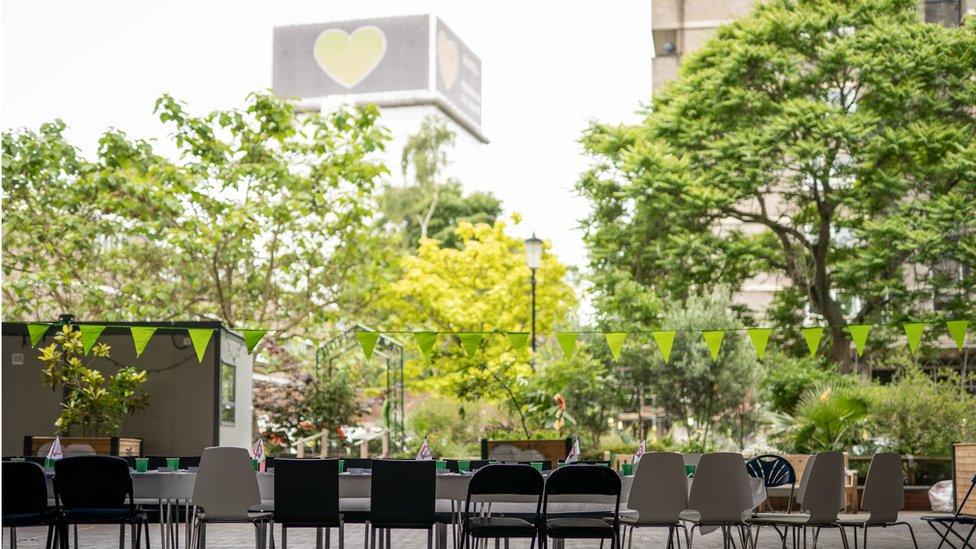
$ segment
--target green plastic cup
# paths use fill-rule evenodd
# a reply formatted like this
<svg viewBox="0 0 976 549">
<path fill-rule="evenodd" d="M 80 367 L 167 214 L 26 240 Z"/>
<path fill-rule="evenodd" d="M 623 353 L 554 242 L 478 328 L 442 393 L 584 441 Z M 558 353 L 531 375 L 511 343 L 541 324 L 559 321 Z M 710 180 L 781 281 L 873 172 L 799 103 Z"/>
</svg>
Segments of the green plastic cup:
<svg viewBox="0 0 976 549">
<path fill-rule="evenodd" d="M 166 459 L 167 467 L 173 471 L 178 471 L 180 467 L 180 458 L 173 458 L 171 457 Z"/>
<path fill-rule="evenodd" d="M 696 466 L 694 465 L 685 465 L 686 476 L 689 478 L 693 478 L 696 470 Z"/>
<path fill-rule="evenodd" d="M 543 463 L 541 462 L 531 462 L 531 466 L 535 468 L 537 471 L 541 472 L 543 469 Z"/>
<path fill-rule="evenodd" d="M 458 462 L 458 466 L 459 472 L 464 473 L 466 473 L 470 471 L 470 461 L 466 460 L 459 460 Z"/>
<path fill-rule="evenodd" d="M 259 471 L 260 464 L 258 460 L 257 459 L 253 459 L 251 460 L 253 469 L 255 472 Z"/>
<path fill-rule="evenodd" d="M 633 474 L 633 464 L 631 463 L 625 463 L 621 464 L 621 471 L 624 476 L 629 476 Z"/>
<path fill-rule="evenodd" d="M 137 457 L 136 459 L 135 457 L 136 469 L 137 472 L 144 473 L 148 471 L 148 465 L 149 459 L 145 458 Z"/>
<path fill-rule="evenodd" d="M 439 471 L 446 471 L 447 469 L 447 463 L 444 461 L 438 460 L 436 463 L 436 470 Z"/>
<path fill-rule="evenodd" d="M 46 469 L 53 469 L 54 467 L 54 460 L 49 458 L 45 458 L 44 467 Z"/>
<path fill-rule="evenodd" d="M 345 460 L 343 459 L 339 459 L 338 462 L 338 469 L 339 473 L 341 473 L 345 472 Z"/>
</svg>

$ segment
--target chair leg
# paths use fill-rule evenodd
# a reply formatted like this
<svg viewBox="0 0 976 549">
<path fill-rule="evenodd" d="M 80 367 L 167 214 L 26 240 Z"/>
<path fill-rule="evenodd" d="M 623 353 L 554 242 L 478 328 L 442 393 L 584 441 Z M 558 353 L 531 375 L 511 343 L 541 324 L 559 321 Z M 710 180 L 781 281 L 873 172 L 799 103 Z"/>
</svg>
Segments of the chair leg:
<svg viewBox="0 0 976 549">
<path fill-rule="evenodd" d="M 78 533 L 78 526 L 79 525 L 75 524 L 73 529 L 74 539 L 74 547 L 77 549 L 79 548 Z"/>
<path fill-rule="evenodd" d="M 281 537 L 282 549 L 287 549 L 287 528 L 283 523 L 281 526 Z"/>
<path fill-rule="evenodd" d="M 339 549 L 344 549 L 344 522 L 341 514 L 339 519 L 338 534 L 338 543 Z"/>
<path fill-rule="evenodd" d="M 133 549 L 141 549 L 141 539 L 142 529 L 141 524 L 134 524 L 132 528 L 134 534 L 132 539 L 133 543 Z"/>
<path fill-rule="evenodd" d="M 206 522 L 202 522 L 199 526 L 198 535 L 198 545 L 199 543 L 198 549 L 206 549 Z"/>
<path fill-rule="evenodd" d="M 839 525 L 837 525 L 841 538 L 841 541 L 844 549 L 849 549 L 849 546 L 845 530 L 844 530 L 843 526 Z"/>
<path fill-rule="evenodd" d="M 429 527 L 427 531 L 427 549 L 432 549 L 433 545 L 432 546 L 433 538 L 433 527 Z"/>
<path fill-rule="evenodd" d="M 863 549 L 867 549 L 868 546 L 867 543 L 868 527 L 866 523 L 863 527 Z"/>
<path fill-rule="evenodd" d="M 374 526 L 373 528 L 369 528 L 370 533 L 372 534 L 371 536 L 367 536 L 367 538 L 372 538 L 368 541 L 370 541 L 370 546 L 369 544 L 370 549 L 376 549 L 376 542 L 377 530 Z"/>
</svg>

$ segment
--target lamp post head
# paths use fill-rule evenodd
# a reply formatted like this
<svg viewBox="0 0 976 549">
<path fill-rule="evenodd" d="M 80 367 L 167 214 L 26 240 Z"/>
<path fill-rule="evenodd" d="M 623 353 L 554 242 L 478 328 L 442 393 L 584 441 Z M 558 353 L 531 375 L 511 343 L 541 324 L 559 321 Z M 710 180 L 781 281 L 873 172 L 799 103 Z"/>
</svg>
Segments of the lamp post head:
<svg viewBox="0 0 976 549">
<path fill-rule="evenodd" d="M 543 241 L 535 236 L 534 232 L 532 236 L 524 241 L 526 258 L 526 262 L 529 268 L 533 270 L 537 269 L 541 265 L 541 261 L 543 249 Z"/>
</svg>

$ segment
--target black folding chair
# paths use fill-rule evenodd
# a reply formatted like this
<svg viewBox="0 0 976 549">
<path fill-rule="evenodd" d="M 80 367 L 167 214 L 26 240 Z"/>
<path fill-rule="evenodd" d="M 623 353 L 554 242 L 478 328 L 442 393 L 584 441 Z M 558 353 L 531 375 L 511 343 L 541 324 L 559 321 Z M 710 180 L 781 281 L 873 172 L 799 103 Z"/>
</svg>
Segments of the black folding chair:
<svg viewBox="0 0 976 549">
<path fill-rule="evenodd" d="M 766 489 L 790 484 L 790 494 L 788 499 L 786 513 L 791 512 L 795 489 L 797 480 L 795 470 L 791 464 L 784 457 L 772 454 L 765 454 L 754 457 L 746 462 L 746 468 L 750 477 L 762 479 Z M 775 511 L 770 504 L 769 506 L 771 510 Z"/>
<path fill-rule="evenodd" d="M 976 516 L 961 514 L 976 485 L 976 474 L 971 479 L 970 487 L 952 515 L 934 515 L 922 516 L 921 520 L 926 521 L 935 532 L 940 535 L 940 542 L 937 549 L 941 549 L 945 545 L 954 549 L 975 548 L 971 541 L 976 530 Z M 965 537 L 953 529 L 956 524 L 970 527 Z M 954 536 L 957 542 L 961 542 L 961 545 L 955 545 L 949 538 L 950 533 Z M 941 525 L 942 530 L 938 529 Z"/>
<path fill-rule="evenodd" d="M 470 480 L 463 513 L 461 536 L 463 549 L 470 547 L 470 539 L 495 539 L 530 538 L 532 548 L 539 533 L 541 500 L 544 484 L 544 480 L 540 472 L 531 466 L 518 464 L 496 464 L 480 468 Z M 535 514 L 531 521 L 515 517 L 476 516 L 471 516 L 470 506 L 473 498 L 477 499 L 495 495 L 536 496 Z"/>
<path fill-rule="evenodd" d="M 132 479 L 126 461 L 118 457 L 95 455 L 65 457 L 55 462 L 54 488 L 56 501 L 61 510 L 61 520 L 59 525 L 61 548 L 68 549 L 68 525 L 87 524 L 118 524 L 120 528 L 120 549 L 124 546 L 126 524 L 130 526 L 135 546 L 139 547 L 143 528 L 145 532 L 145 548 L 150 548 L 149 522 L 146 514 L 138 509 L 134 503 Z M 77 530 L 75 528 L 75 547 L 78 547 Z"/>
<path fill-rule="evenodd" d="M 10 529 L 10 549 L 17 549 L 17 527 L 48 526 L 48 531 L 45 546 L 48 549 L 52 547 L 54 529 L 57 523 L 58 515 L 57 509 L 48 507 L 47 487 L 44 471 L 39 465 L 26 461 L 4 461 L 2 465 L 3 482 L 2 491 L 2 526 Z"/>
<path fill-rule="evenodd" d="M 585 465 L 572 464 L 558 468 L 551 473 L 545 483 L 542 508 L 542 525 L 540 533 L 540 546 L 544 549 L 548 544 L 547 538 L 560 539 L 611 539 L 611 548 L 618 548 L 619 530 L 619 508 L 621 488 L 620 477 L 612 468 L 600 465 Z M 549 518 L 550 496 L 587 495 L 604 496 L 608 504 L 610 499 L 614 499 L 612 521 L 599 518 L 571 517 Z"/>
<path fill-rule="evenodd" d="M 436 522 L 435 507 L 436 474 L 434 461 L 399 460 L 377 460 L 372 460 L 371 497 L 369 520 L 369 530 L 372 536 L 372 549 L 376 547 L 377 533 L 385 534 L 385 545 L 387 549 L 391 547 L 391 531 L 395 529 L 427 529 L 427 548 L 432 549 L 433 527 Z"/>
<path fill-rule="evenodd" d="M 330 528 L 334 527 L 338 529 L 339 548 L 343 549 L 344 545 L 343 523 L 339 508 L 339 476 L 338 459 L 277 459 L 275 463 L 274 486 L 274 520 L 281 525 L 281 549 L 287 549 L 287 532 L 289 528 L 316 528 L 316 548 L 323 548 L 323 527 L 325 532 L 325 548 L 331 547 L 330 538 Z"/>
</svg>

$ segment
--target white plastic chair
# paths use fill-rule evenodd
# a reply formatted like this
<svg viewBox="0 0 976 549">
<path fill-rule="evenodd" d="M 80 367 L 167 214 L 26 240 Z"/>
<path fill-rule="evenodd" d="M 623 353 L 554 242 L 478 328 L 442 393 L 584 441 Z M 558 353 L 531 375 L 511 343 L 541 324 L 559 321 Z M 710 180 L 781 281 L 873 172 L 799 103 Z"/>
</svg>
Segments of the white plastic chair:
<svg viewBox="0 0 976 549">
<path fill-rule="evenodd" d="M 195 516 L 193 522 L 193 537 L 196 543 L 190 545 L 198 549 L 206 547 L 206 524 L 211 523 L 249 523 L 255 526 L 255 545 L 257 549 L 266 549 L 268 526 L 272 528 L 271 535 L 273 548 L 273 525 L 271 513 L 253 513 L 248 510 L 261 504 L 260 495 L 256 476 L 247 450 L 242 448 L 224 447 L 209 447 L 203 451 L 193 490 L 192 504 L 195 510 Z"/>
<path fill-rule="evenodd" d="M 686 541 L 690 538 L 686 526 L 680 522 L 680 513 L 688 508 L 688 483 L 681 454 L 668 452 L 644 453 L 637 465 L 628 498 L 627 508 L 637 514 L 625 514 L 620 517 L 624 542 L 626 541 L 629 526 L 629 548 L 633 541 L 633 529 L 643 527 L 653 527 L 668 528 L 668 548 L 672 547 L 675 541 L 680 548 L 680 539 L 676 529 L 682 528 Z"/>
<path fill-rule="evenodd" d="M 693 543 L 695 527 L 702 533 L 702 527 L 716 527 L 721 530 L 724 540 L 729 541 L 733 539 L 732 528 L 737 528 L 743 545 L 747 543 L 743 513 L 752 509 L 751 486 L 742 455 L 738 453 L 721 452 L 702 455 L 695 473 L 687 510 L 680 513 L 680 519 L 692 523 L 688 544 L 690 549 Z"/>
<path fill-rule="evenodd" d="M 854 532 L 855 548 L 857 548 L 857 527 L 863 528 L 863 547 L 867 548 L 867 532 L 870 527 L 885 527 L 901 525 L 908 527 L 915 549 L 918 546 L 912 526 L 906 522 L 897 520 L 899 513 L 904 507 L 904 488 L 900 453 L 877 453 L 872 458 L 865 482 L 863 495 L 860 501 L 860 509 L 869 512 L 867 517 L 845 517 L 838 522 L 843 526 L 852 527 Z"/>
<path fill-rule="evenodd" d="M 784 545 L 787 532 L 792 528 L 794 533 L 801 532 L 806 540 L 806 528 L 813 528 L 814 532 L 813 542 L 815 548 L 821 528 L 837 528 L 844 548 L 848 547 L 846 533 L 837 520 L 838 514 L 843 505 L 843 497 L 844 469 L 842 452 L 824 452 L 812 457 L 806 466 L 797 497 L 801 513 L 781 514 L 768 513 L 756 516 L 748 520 L 750 525 L 775 527 Z M 753 542 L 753 548 L 758 541 L 759 534 L 758 529 Z M 778 527 L 783 527 L 784 531 L 780 532 Z"/>
</svg>

